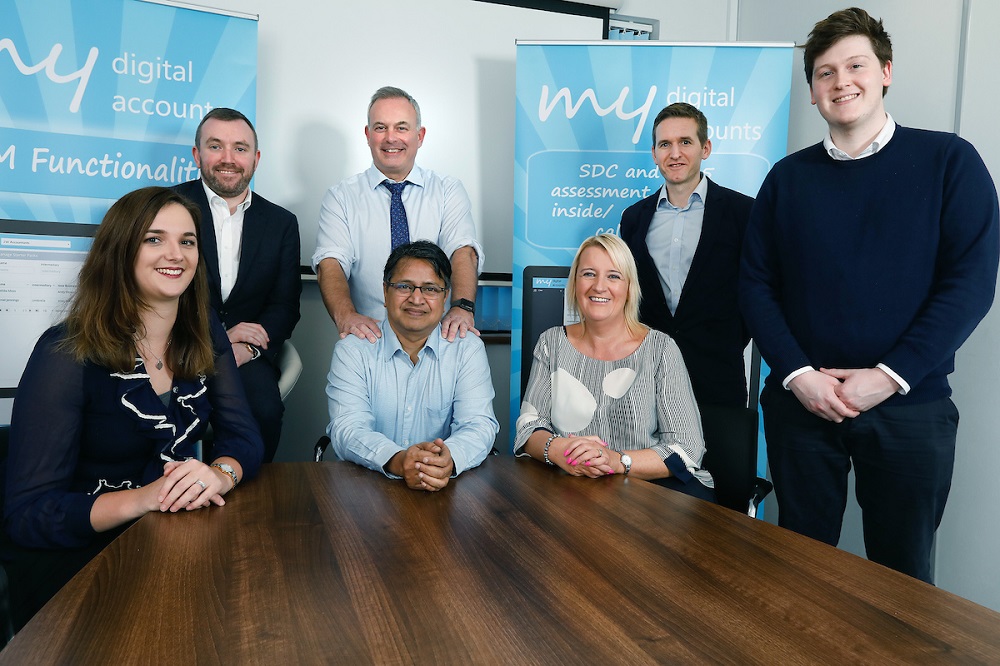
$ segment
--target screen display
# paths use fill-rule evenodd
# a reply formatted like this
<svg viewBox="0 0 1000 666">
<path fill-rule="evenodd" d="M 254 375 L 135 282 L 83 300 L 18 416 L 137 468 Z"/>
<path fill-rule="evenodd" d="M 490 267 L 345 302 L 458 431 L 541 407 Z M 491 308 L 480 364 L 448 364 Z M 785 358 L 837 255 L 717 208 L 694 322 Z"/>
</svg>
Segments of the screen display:
<svg viewBox="0 0 1000 666">
<path fill-rule="evenodd" d="M 524 270 L 524 292 L 522 334 L 521 392 L 522 399 L 529 378 L 534 349 L 540 335 L 546 330 L 555 326 L 568 325 L 579 321 L 578 315 L 570 310 L 565 298 L 569 267 L 561 266 L 527 266 Z"/>
<path fill-rule="evenodd" d="M 37 339 L 45 330 L 64 318 L 76 287 L 79 270 L 91 246 L 96 225 L 0 220 L 0 329 L 4 336 L 4 353 L 0 355 L 0 397 L 12 397 Z"/>
</svg>

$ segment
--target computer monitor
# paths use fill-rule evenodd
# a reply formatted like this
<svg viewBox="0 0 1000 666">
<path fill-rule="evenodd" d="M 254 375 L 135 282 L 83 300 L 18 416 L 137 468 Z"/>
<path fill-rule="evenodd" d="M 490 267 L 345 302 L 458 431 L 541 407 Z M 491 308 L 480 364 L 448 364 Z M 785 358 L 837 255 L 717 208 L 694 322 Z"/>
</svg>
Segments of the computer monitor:
<svg viewBox="0 0 1000 666">
<path fill-rule="evenodd" d="M 3 352 L 0 356 L 0 399 L 13 397 L 30 354 L 39 336 L 48 328 L 64 318 L 76 288 L 79 271 L 92 243 L 98 225 L 0 219 L 0 331 L 4 331 Z"/>
<path fill-rule="evenodd" d="M 565 297 L 565 290 L 568 282 L 569 266 L 526 266 L 523 273 L 522 335 L 521 378 L 521 396 L 523 400 L 530 373 L 534 348 L 541 334 L 549 328 L 579 322 L 578 316 L 569 309 Z"/>
</svg>

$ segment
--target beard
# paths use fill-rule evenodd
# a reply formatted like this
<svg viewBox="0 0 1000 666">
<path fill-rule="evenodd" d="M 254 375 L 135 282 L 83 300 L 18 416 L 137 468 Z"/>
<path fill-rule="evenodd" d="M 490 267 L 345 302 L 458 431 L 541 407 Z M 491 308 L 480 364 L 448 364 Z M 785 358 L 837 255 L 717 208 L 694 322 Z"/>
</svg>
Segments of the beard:
<svg viewBox="0 0 1000 666">
<path fill-rule="evenodd" d="M 202 170 L 202 177 L 211 190 L 223 198 L 233 198 L 243 193 L 247 189 L 255 170 L 244 171 L 239 179 L 232 186 L 228 186 L 224 183 L 215 175 L 214 170 L 219 168 L 223 168 L 235 170 L 239 168 L 236 164 L 220 164 L 208 171 Z"/>
</svg>

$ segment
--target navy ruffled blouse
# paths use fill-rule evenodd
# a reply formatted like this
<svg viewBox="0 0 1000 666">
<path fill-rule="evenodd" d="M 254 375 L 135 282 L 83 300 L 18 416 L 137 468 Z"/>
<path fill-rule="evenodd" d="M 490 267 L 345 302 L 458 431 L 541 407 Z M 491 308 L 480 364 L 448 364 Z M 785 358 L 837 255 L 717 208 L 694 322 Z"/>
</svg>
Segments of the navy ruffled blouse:
<svg viewBox="0 0 1000 666">
<path fill-rule="evenodd" d="M 69 548 L 87 545 L 97 536 L 90 523 L 90 511 L 99 493 L 140 487 L 162 476 L 164 462 L 194 457 L 197 444 L 209 423 L 213 426 L 215 456 L 230 456 L 240 462 L 245 479 L 253 477 L 261 465 L 263 446 L 259 430 L 249 410 L 229 342 L 220 323 L 214 319 L 212 333 L 216 357 L 216 374 L 191 381 L 175 379 L 167 406 L 154 391 L 140 357 L 131 373 L 116 373 L 92 363 L 78 363 L 68 351 L 58 347 L 66 334 L 62 324 L 47 330 L 38 341 L 24 371 L 13 407 L 7 475 L 4 527 L 15 544 L 30 548 Z"/>
</svg>

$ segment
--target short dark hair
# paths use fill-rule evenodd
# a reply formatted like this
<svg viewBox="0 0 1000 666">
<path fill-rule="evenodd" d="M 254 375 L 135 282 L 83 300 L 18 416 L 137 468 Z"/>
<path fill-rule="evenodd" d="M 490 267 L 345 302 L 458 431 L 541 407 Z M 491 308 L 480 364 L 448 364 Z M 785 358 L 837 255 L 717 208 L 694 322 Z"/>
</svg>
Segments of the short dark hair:
<svg viewBox="0 0 1000 666">
<path fill-rule="evenodd" d="M 683 102 L 676 102 L 662 109 L 657 115 L 654 121 L 652 132 L 652 139 L 654 149 L 656 145 L 656 128 L 663 121 L 668 118 L 690 118 L 696 121 L 697 125 L 697 135 L 701 144 L 704 146 L 708 139 L 708 124 L 706 116 L 696 107 L 690 104 Z"/>
<path fill-rule="evenodd" d="M 383 281 L 386 285 L 391 281 L 394 271 L 398 263 L 405 258 L 410 258 L 423 260 L 429 263 L 438 277 L 443 280 L 447 289 L 451 289 L 451 282 L 452 270 L 450 261 L 442 249 L 434 243 L 424 240 L 419 240 L 406 244 L 400 245 L 391 252 L 384 268 Z"/>
<path fill-rule="evenodd" d="M 416 100 L 407 92 L 397 87 L 389 86 L 383 86 L 376 91 L 372 96 L 368 108 L 368 116 L 367 123 L 370 124 L 370 116 L 371 110 L 376 102 L 385 99 L 404 99 L 408 101 L 414 109 L 416 116 L 416 129 L 422 128 L 421 119 L 421 114 L 419 106 Z"/>
<path fill-rule="evenodd" d="M 863 9 L 853 7 L 835 12 L 826 18 L 816 23 L 809 35 L 804 47 L 804 69 L 807 82 L 811 88 L 814 67 L 816 59 L 843 38 L 859 35 L 869 38 L 873 51 L 882 67 L 892 60 L 892 46 L 890 37 L 884 28 L 882 20 L 873 18 Z M 887 92 L 889 86 L 883 86 L 883 97 Z"/>
<path fill-rule="evenodd" d="M 200 148 L 200 142 L 203 125 L 210 119 L 215 119 L 228 122 L 241 120 L 247 124 L 250 128 L 254 138 L 254 151 L 258 150 L 258 137 L 254 125 L 244 114 L 237 110 L 224 107 L 216 107 L 209 111 L 201 120 L 196 130 L 195 143 L 196 148 Z"/>
</svg>

